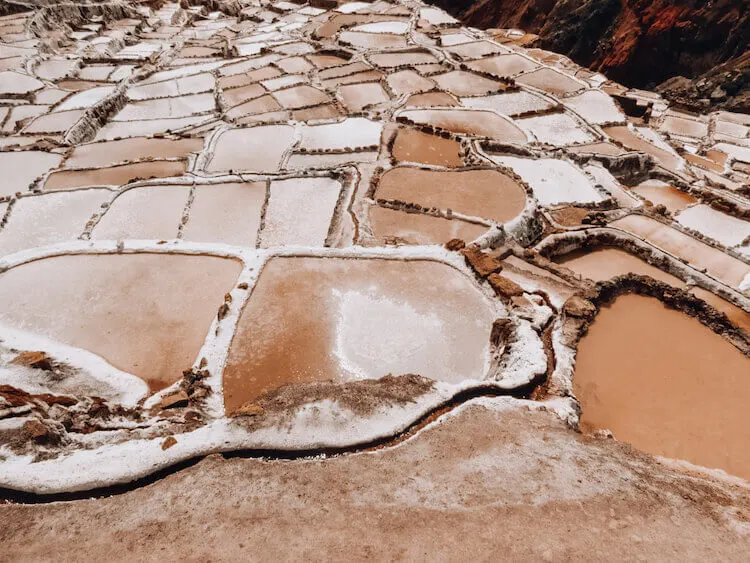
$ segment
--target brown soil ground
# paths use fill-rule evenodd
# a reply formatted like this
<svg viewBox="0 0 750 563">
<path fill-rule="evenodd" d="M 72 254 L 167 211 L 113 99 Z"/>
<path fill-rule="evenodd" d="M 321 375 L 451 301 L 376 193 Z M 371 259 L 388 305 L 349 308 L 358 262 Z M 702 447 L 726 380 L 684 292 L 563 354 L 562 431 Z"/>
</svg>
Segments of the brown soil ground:
<svg viewBox="0 0 750 563">
<path fill-rule="evenodd" d="M 681 473 L 612 440 L 587 438 L 575 433 L 550 413 L 528 410 L 515 400 L 494 399 L 516 407 L 498 411 L 479 405 L 467 406 L 397 446 L 325 459 L 273 461 L 215 455 L 136 490 L 105 498 L 36 505 L 0 504 L 2 560 L 80 560 L 83 555 L 92 560 L 164 561 L 269 560 L 452 560 L 500 558 L 514 560 L 574 560 L 584 553 L 587 560 L 745 560 L 750 546 L 750 489 L 697 474 Z"/>
</svg>

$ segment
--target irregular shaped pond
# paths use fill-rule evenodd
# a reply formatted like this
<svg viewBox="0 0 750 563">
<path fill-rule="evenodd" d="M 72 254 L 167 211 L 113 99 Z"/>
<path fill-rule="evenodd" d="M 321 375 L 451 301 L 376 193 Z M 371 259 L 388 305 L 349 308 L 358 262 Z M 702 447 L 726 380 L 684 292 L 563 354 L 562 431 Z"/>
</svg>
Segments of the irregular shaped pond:
<svg viewBox="0 0 750 563">
<path fill-rule="evenodd" d="M 114 254 L 63 256 L 40 260 L 16 267 L 0 275 L 0 323 L 96 353 L 116 367 L 144 379 L 155 392 L 182 377 L 182 371 L 192 366 L 225 293 L 231 289 L 241 270 L 240 262 L 217 257 L 158 254 Z"/>
<path fill-rule="evenodd" d="M 488 360 L 490 331 L 495 315 L 489 302 L 466 277 L 450 267 L 436 262 L 371 259 L 272 258 L 264 268 L 240 319 L 224 373 L 225 408 L 230 412 L 267 391 L 288 383 L 332 379 L 342 381 L 413 373 L 434 379 L 454 382 L 483 377 Z"/>
<path fill-rule="evenodd" d="M 750 478 L 750 427 L 747 423 L 747 406 L 750 399 L 750 360 L 729 343 L 696 320 L 664 306 L 656 299 L 635 295 L 625 295 L 617 298 L 612 305 L 603 307 L 588 333 L 579 344 L 574 382 L 574 390 L 582 405 L 581 423 L 584 427 L 609 429 L 619 439 L 655 455 L 684 459 L 696 464 L 721 469 L 744 478 Z"/>
</svg>

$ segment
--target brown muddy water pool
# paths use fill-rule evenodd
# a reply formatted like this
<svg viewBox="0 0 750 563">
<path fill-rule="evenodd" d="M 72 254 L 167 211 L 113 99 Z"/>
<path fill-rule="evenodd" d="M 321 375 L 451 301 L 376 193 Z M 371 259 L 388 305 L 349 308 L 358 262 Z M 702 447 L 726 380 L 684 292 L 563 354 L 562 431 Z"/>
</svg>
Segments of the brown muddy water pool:
<svg viewBox="0 0 750 563">
<path fill-rule="evenodd" d="M 410 213 L 383 207 L 375 206 L 370 209 L 369 214 L 372 231 L 374 236 L 385 241 L 392 240 L 400 243 L 421 245 L 442 244 L 456 238 L 469 242 L 479 237 L 487 231 L 487 227 L 455 219 L 448 219 L 420 213 Z"/>
<path fill-rule="evenodd" d="M 750 399 L 750 360 L 727 341 L 694 319 L 666 307 L 656 299 L 637 295 L 622 295 L 602 310 L 579 345 L 574 380 L 574 390 L 582 406 L 581 426 L 586 429 L 610 429 L 615 437 L 651 454 L 680 459 L 711 468 L 718 468 L 746 479 L 750 478 L 750 426 L 747 422 L 747 406 Z"/>
<path fill-rule="evenodd" d="M 665 182 L 658 180 L 647 180 L 632 188 L 631 191 L 635 192 L 656 205 L 663 204 L 670 212 L 675 213 L 683 209 L 689 205 L 697 201 L 694 197 L 680 190 Z"/>
<path fill-rule="evenodd" d="M 390 99 L 388 95 L 379 83 L 363 83 L 341 86 L 338 90 L 344 104 L 350 111 L 354 112 L 359 111 L 368 106 L 386 102 Z"/>
<path fill-rule="evenodd" d="M 434 91 L 435 92 L 419 93 L 411 95 L 406 101 L 403 107 L 440 107 L 459 106 L 459 103 L 450 95 L 444 92 Z"/>
<path fill-rule="evenodd" d="M 626 126 L 612 126 L 610 127 L 604 127 L 603 131 L 612 139 L 628 149 L 641 152 L 652 155 L 656 160 L 666 168 L 673 171 L 679 169 L 680 158 L 676 155 L 653 144 L 642 137 L 634 133 Z"/>
<path fill-rule="evenodd" d="M 240 318 L 224 373 L 225 408 L 231 412 L 265 392 L 289 383 L 317 380 L 346 381 L 412 373 L 433 379 L 454 382 L 483 376 L 488 359 L 490 330 L 495 317 L 488 301 L 465 276 L 448 266 L 436 262 L 374 259 L 310 258 L 274 258 L 267 263 Z"/>
<path fill-rule="evenodd" d="M 53 172 L 49 175 L 43 189 L 50 191 L 89 186 L 122 186 L 138 179 L 161 178 L 175 176 L 181 176 L 187 168 L 187 161 L 146 161 L 110 167 L 85 170 L 61 170 Z"/>
<path fill-rule="evenodd" d="M 684 260 L 698 268 L 705 268 L 709 273 L 728 285 L 738 287 L 744 278 L 750 271 L 750 266 L 735 258 L 726 254 L 720 250 L 702 242 L 654 219 L 640 215 L 633 214 L 615 221 L 610 225 L 637 235 L 660 248 L 665 250 Z"/>
<path fill-rule="evenodd" d="M 231 289 L 241 270 L 241 264 L 237 261 L 217 257 L 156 254 L 121 254 L 112 255 L 62 256 L 35 261 L 12 269 L 0 275 L 0 323 L 96 353 L 119 369 L 133 374 L 145 380 L 153 391 L 160 390 L 182 377 L 182 371 L 191 367 L 200 349 L 225 293 Z"/>
<path fill-rule="evenodd" d="M 525 144 L 527 140 L 526 134 L 512 122 L 503 118 L 492 111 L 477 109 L 469 111 L 446 109 L 436 109 L 432 110 L 409 110 L 400 115 L 420 124 L 430 124 L 455 133 L 462 133 L 487 137 L 509 143 Z"/>
<path fill-rule="evenodd" d="M 500 224 L 518 216 L 524 209 L 526 198 L 525 190 L 511 177 L 494 170 L 477 170 L 457 171 L 429 170 L 407 167 L 398 167 L 387 171 L 381 178 L 376 191 L 376 198 L 418 203 L 427 208 L 436 207 L 443 210 L 449 209 L 467 215 L 494 220 Z"/>
<path fill-rule="evenodd" d="M 449 92 L 458 96 L 479 96 L 505 89 L 503 84 L 471 72 L 457 70 L 431 77 L 441 88 Z"/>
<path fill-rule="evenodd" d="M 452 139 L 447 139 L 412 129 L 402 129 L 397 133 L 392 150 L 393 156 L 399 161 L 438 165 L 449 167 L 455 167 L 464 165 L 460 154 L 461 150 L 460 143 Z"/>
<path fill-rule="evenodd" d="M 619 248 L 608 247 L 589 251 L 575 251 L 556 258 L 555 261 L 581 275 L 594 281 L 605 281 L 620 275 L 631 273 L 647 276 L 670 285 L 684 289 L 705 301 L 719 311 L 724 313 L 732 322 L 750 333 L 750 314 L 739 307 L 706 290 L 696 286 L 688 289 L 685 283 L 676 277 Z"/>
<path fill-rule="evenodd" d="M 114 162 L 121 162 L 153 158 L 163 159 L 172 158 L 185 158 L 189 153 L 201 151 L 203 144 L 203 140 L 199 138 L 174 139 L 141 137 L 105 142 L 93 143 L 77 146 L 66 161 L 66 168 L 84 168 L 106 166 Z"/>
</svg>

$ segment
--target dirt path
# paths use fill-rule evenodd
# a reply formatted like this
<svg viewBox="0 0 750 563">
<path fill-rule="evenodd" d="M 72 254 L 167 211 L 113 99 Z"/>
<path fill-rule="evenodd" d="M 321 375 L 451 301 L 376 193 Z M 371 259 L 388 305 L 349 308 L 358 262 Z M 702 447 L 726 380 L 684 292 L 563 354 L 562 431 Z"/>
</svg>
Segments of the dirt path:
<svg viewBox="0 0 750 563">
<path fill-rule="evenodd" d="M 525 402 L 500 398 L 475 401 L 455 411 L 400 445 L 368 453 L 347 455 L 325 460 L 271 461 L 213 456 L 154 483 L 126 493 L 107 498 L 38 505 L 0 505 L 0 560 L 182 560 L 186 561 L 247 560 L 401 559 L 406 560 L 514 559 L 570 560 L 574 559 L 743 560 L 750 549 L 750 489 L 695 474 L 679 473 L 612 440 L 593 440 L 577 435 L 550 413 L 527 409 Z"/>
</svg>

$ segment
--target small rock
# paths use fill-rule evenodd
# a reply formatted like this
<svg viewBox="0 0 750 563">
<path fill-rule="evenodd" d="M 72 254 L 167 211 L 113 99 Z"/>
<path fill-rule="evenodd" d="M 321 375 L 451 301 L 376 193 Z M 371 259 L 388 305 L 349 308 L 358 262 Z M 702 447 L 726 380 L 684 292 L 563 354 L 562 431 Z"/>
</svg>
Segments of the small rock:
<svg viewBox="0 0 750 563">
<path fill-rule="evenodd" d="M 49 435 L 49 430 L 43 423 L 36 419 L 25 421 L 23 428 L 24 435 L 28 438 L 37 441 L 44 441 Z"/>
<path fill-rule="evenodd" d="M 43 351 L 27 351 L 20 354 L 13 359 L 11 363 L 43 370 L 47 371 L 51 371 L 53 368 L 52 364 L 50 360 Z"/>
<path fill-rule="evenodd" d="M 226 316 L 229 312 L 229 306 L 225 301 L 219 308 L 217 315 L 218 320 L 220 321 L 226 317 Z"/>
<path fill-rule="evenodd" d="M 578 318 L 591 319 L 596 315 L 596 308 L 593 303 L 579 296 L 574 295 L 565 302 L 563 309 L 566 315 Z"/>
<path fill-rule="evenodd" d="M 467 262 L 480 276 L 485 277 L 492 273 L 500 272 L 502 269 L 502 264 L 492 256 L 483 252 L 475 247 L 467 247 L 461 250 Z"/>
<path fill-rule="evenodd" d="M 466 244 L 462 239 L 455 238 L 445 243 L 445 248 L 450 251 L 457 251 L 465 248 Z"/>
<path fill-rule="evenodd" d="M 207 387 L 200 385 L 202 386 L 196 386 L 189 390 L 189 398 L 192 400 L 196 400 L 204 398 L 208 396 L 210 391 Z"/>
<path fill-rule="evenodd" d="M 201 414 L 195 411 L 189 411 L 184 414 L 184 419 L 186 423 L 192 423 L 199 422 L 203 419 L 202 418 Z"/>
<path fill-rule="evenodd" d="M 12 442 L 22 441 L 26 435 L 25 430 L 25 424 L 33 419 L 27 418 L 16 417 L 7 419 L 0 420 L 0 443 L 4 444 L 8 444 Z"/>
<path fill-rule="evenodd" d="M 523 295 L 524 291 L 518 284 L 506 277 L 496 273 L 492 273 L 487 278 L 490 284 L 498 296 L 509 298 Z"/>
<path fill-rule="evenodd" d="M 188 402 L 188 396 L 186 392 L 182 390 L 176 392 L 165 396 L 161 400 L 160 405 L 162 409 L 175 408 L 187 406 Z"/>
<path fill-rule="evenodd" d="M 498 346 L 508 341 L 513 329 L 513 325 L 511 320 L 506 318 L 503 318 L 494 320 L 490 337 L 490 341 L 493 345 Z"/>
<path fill-rule="evenodd" d="M 177 440 L 172 436 L 168 436 L 164 441 L 161 446 L 161 450 L 166 450 L 173 446 L 177 444 Z"/>
</svg>

